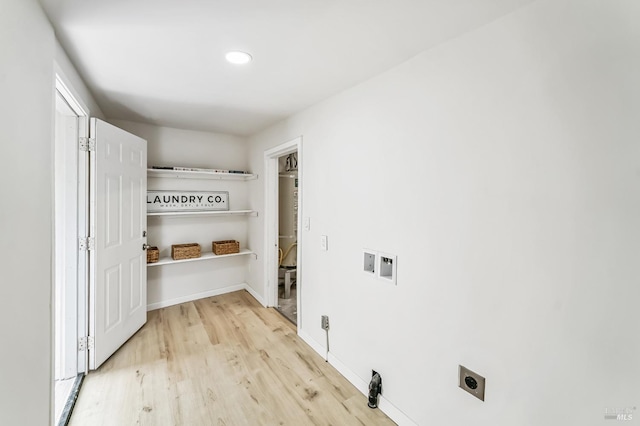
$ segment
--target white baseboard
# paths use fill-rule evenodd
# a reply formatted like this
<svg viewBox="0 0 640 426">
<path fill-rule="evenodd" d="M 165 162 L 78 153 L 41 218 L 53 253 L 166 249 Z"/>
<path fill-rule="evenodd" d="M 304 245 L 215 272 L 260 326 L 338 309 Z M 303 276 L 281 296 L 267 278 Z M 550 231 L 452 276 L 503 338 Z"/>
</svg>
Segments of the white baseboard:
<svg viewBox="0 0 640 426">
<path fill-rule="evenodd" d="M 245 283 L 244 285 L 244 289 L 251 294 L 253 298 L 257 300 L 263 307 L 267 307 L 267 305 L 264 298 L 259 295 L 251 286 Z"/>
<path fill-rule="evenodd" d="M 299 329 L 298 332 L 298 336 L 306 343 L 316 352 L 321 356 L 324 358 L 326 354 L 326 350 L 325 346 L 322 345 L 317 342 L 308 334 L 301 329 Z"/>
<path fill-rule="evenodd" d="M 225 287 L 204 292 L 196 293 L 183 296 L 176 298 L 153 303 L 147 305 L 147 311 L 158 309 L 204 298 L 228 293 L 236 291 L 248 289 L 250 287 L 245 283 L 241 283 L 239 284 Z M 252 295 L 255 299 L 256 295 L 252 294 Z"/>
<path fill-rule="evenodd" d="M 329 351 L 328 361 L 336 370 L 359 390 L 363 395 L 368 396 L 368 383 L 357 375 Z M 401 426 L 417 426 L 417 424 L 408 417 L 384 397 L 381 394 L 378 403 L 379 409 L 383 412 L 392 420 Z M 324 358 L 326 353 L 325 347 L 318 343 L 308 334 L 302 330 L 299 330 L 298 335 L 304 341 L 315 351 Z"/>
<path fill-rule="evenodd" d="M 361 392 L 368 397 L 369 387 L 369 383 L 362 379 L 331 353 L 329 353 L 329 363 L 341 374 Z M 417 424 L 407 416 L 381 394 L 378 401 L 378 408 L 397 424 L 401 426 L 417 426 Z"/>
</svg>

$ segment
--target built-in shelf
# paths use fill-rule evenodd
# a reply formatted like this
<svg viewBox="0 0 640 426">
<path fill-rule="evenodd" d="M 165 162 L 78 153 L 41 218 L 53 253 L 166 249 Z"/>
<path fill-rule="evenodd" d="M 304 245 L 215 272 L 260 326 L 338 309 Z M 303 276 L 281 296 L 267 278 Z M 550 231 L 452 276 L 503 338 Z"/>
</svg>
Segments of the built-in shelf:
<svg viewBox="0 0 640 426">
<path fill-rule="evenodd" d="M 220 180 L 224 180 L 247 181 L 257 179 L 258 175 L 254 174 L 232 173 L 204 171 L 156 169 L 147 169 L 147 177 L 152 178 L 189 179 Z M 201 217 L 253 216 L 258 216 L 258 212 L 254 210 L 228 210 L 226 211 L 193 211 L 151 212 L 147 213 L 147 218 L 154 218 L 171 217 L 178 218 Z M 161 257 L 158 262 L 146 264 L 150 267 L 181 263 L 192 262 L 241 256 L 252 255 L 258 257 L 255 253 L 247 249 L 243 249 L 238 253 L 222 255 L 216 255 L 210 252 L 204 253 L 200 257 L 190 259 L 174 260 L 170 257 Z M 165 226 L 164 221 L 161 226 Z"/>
<path fill-rule="evenodd" d="M 255 255 L 255 253 L 247 249 L 241 249 L 239 253 L 228 254 L 222 255 L 216 255 L 210 252 L 202 254 L 199 258 L 184 259 L 180 260 L 174 260 L 170 257 L 166 257 L 160 258 L 158 262 L 154 263 L 148 263 L 147 265 L 148 267 L 165 265 L 189 262 L 209 260 L 212 259 L 218 259 L 232 257 L 236 256 Z"/>
<path fill-rule="evenodd" d="M 147 213 L 147 217 L 190 217 L 213 216 L 257 216 L 259 212 L 252 210 L 230 210 L 228 211 L 191 211 L 159 212 L 153 212 Z"/>
<path fill-rule="evenodd" d="M 237 180 L 251 180 L 259 178 L 257 174 L 228 173 L 216 172 L 194 171 L 171 170 L 163 169 L 147 169 L 147 173 L 148 177 L 171 178 L 198 179 Z"/>
</svg>

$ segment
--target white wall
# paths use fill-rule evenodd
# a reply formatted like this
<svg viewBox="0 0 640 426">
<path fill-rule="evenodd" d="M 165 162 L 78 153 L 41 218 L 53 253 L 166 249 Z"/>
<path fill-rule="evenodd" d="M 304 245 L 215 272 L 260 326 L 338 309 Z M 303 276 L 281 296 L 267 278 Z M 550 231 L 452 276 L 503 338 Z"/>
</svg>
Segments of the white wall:
<svg viewBox="0 0 640 426">
<path fill-rule="evenodd" d="M 148 141 L 148 166 L 176 166 L 247 170 L 247 144 L 244 138 L 227 135 L 170 128 L 119 120 L 112 120 L 113 124 L 141 137 Z M 256 261 L 252 255 L 231 258 L 210 260 L 182 264 L 148 267 L 148 307 L 152 309 L 242 288 L 247 280 L 247 265 Z M 202 252 L 211 252 L 211 241 L 230 239 L 239 240 L 242 249 L 248 247 L 248 226 L 250 221 L 256 221 L 255 217 L 233 216 L 227 217 L 184 218 L 148 218 L 148 244 L 160 247 L 160 256 L 169 256 L 171 244 L 196 242 L 200 244 Z M 248 188 L 246 182 L 236 181 L 155 178 L 148 178 L 148 190 L 196 190 L 229 191 L 230 210 L 248 209 Z"/>
<path fill-rule="evenodd" d="M 53 281 L 53 162 L 55 72 L 59 73 L 68 87 L 90 114 L 102 116 L 98 106 L 56 40 L 52 29 L 39 4 L 33 0 L 3 0 L 0 6 L 0 88 L 4 98 L 0 106 L 0 156 L 3 160 L 0 198 L 2 202 L 0 213 L 0 263 L 2 267 L 2 277 L 0 281 L 0 299 L 5 302 L 0 312 L 3 342 L 0 351 L 0 424 L 29 426 L 49 424 L 52 411 L 52 346 L 53 338 L 51 297 Z"/>
<path fill-rule="evenodd" d="M 49 425 L 52 372 L 51 349 L 52 215 L 54 76 L 53 72 L 54 40 L 52 31 L 38 4 L 31 0 L 3 0 L 0 10 L 0 91 L 2 95 L 0 106 L 0 156 L 3 160 L 0 184 L 0 257 L 1 271 L 0 286 L 2 341 L 0 345 L 0 425 Z"/>
<path fill-rule="evenodd" d="M 311 108 L 251 138 L 249 167 L 262 174 L 264 150 L 303 134 L 304 215 L 311 217 L 311 231 L 305 231 L 302 252 L 302 331 L 317 348 L 325 345 L 319 319 L 322 314 L 330 315 L 332 359 L 361 386 L 369 380 L 372 367 L 382 374 L 386 407 L 399 409 L 398 421 L 444 425 L 603 425 L 605 408 L 640 407 L 640 339 L 640 285 L 640 78 L 640 3 L 633 0 L 544 0 L 420 55 L 390 71 Z M 373 279 L 361 272 L 364 247 L 398 254 L 398 283 L 395 287 Z M 458 363 L 487 377 L 487 395 L 484 404 L 456 387 Z M 251 183 L 253 208 L 264 208 L 264 182 Z M 262 218 L 251 229 L 250 244 L 263 251 Z M 252 267 L 250 281 L 262 295 L 263 267 Z M 329 252 L 319 251 L 321 234 L 329 235 Z"/>
</svg>

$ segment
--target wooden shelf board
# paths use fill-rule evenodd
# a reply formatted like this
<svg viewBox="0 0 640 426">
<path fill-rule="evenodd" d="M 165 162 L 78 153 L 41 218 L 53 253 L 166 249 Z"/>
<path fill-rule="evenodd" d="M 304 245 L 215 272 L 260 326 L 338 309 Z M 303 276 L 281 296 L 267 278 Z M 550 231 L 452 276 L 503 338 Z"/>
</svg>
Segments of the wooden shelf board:
<svg viewBox="0 0 640 426">
<path fill-rule="evenodd" d="M 181 211 L 171 212 L 155 212 L 147 213 L 147 217 L 187 217 L 210 216 L 231 216 L 236 215 L 257 216 L 257 211 L 249 210 L 230 210 L 228 211 L 187 211 L 179 212 Z"/>
<path fill-rule="evenodd" d="M 186 179 L 207 179 L 230 180 L 253 180 L 258 178 L 257 174 L 226 173 L 196 171 L 170 170 L 162 169 L 147 169 L 148 177 L 178 178 Z"/>
<path fill-rule="evenodd" d="M 253 252 L 247 249 L 241 249 L 239 253 L 230 254 L 222 255 L 216 255 L 210 252 L 202 254 L 200 258 L 195 258 L 179 260 L 174 260 L 170 257 L 166 257 L 160 258 L 159 262 L 153 263 L 148 263 L 147 265 L 148 267 L 165 265 L 189 262 L 209 260 L 212 259 L 217 259 L 254 254 Z"/>
</svg>

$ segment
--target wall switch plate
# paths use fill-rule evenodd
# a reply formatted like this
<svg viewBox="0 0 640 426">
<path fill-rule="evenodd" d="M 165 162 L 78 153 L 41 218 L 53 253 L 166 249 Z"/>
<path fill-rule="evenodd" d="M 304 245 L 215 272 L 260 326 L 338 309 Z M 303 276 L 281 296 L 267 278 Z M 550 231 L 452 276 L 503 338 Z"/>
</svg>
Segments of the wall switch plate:
<svg viewBox="0 0 640 426">
<path fill-rule="evenodd" d="M 304 220 L 304 230 L 309 231 L 310 229 L 310 217 L 305 217 Z"/>
<path fill-rule="evenodd" d="M 321 250 L 326 251 L 328 250 L 328 239 L 327 235 L 321 235 Z"/>
<path fill-rule="evenodd" d="M 459 387 L 471 394 L 482 401 L 484 401 L 485 395 L 485 378 L 461 365 L 459 365 Z"/>
</svg>

